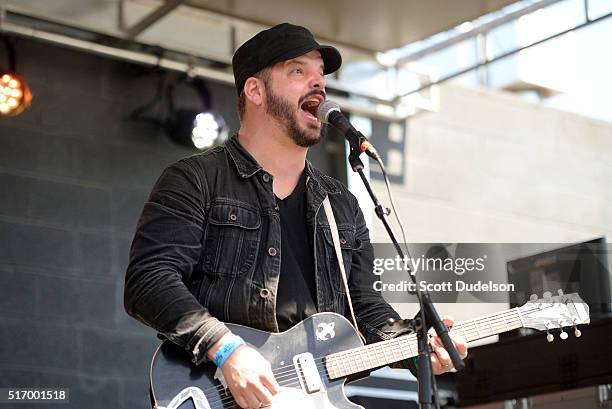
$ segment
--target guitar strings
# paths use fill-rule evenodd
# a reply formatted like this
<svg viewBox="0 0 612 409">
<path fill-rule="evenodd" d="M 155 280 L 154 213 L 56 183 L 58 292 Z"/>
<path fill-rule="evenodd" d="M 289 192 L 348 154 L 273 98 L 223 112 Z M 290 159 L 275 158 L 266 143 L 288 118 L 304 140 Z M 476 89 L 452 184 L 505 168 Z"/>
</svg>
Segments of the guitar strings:
<svg viewBox="0 0 612 409">
<path fill-rule="evenodd" d="M 286 387 L 294 386 L 298 386 L 300 385 L 299 378 L 297 382 L 295 381 L 296 377 L 295 376 L 290 378 L 286 380 L 290 382 L 289 383 L 285 383 L 285 382 L 281 380 L 279 381 L 279 385 Z M 233 397 L 225 392 L 226 391 L 223 392 L 227 395 L 226 398 L 222 398 L 220 402 L 226 403 L 229 401 L 233 400 Z M 514 325 L 518 323 L 514 317 L 510 322 L 510 324 Z M 470 330 L 470 332 L 474 333 L 475 332 L 479 337 L 481 332 L 477 330 L 475 331 Z M 504 319 L 504 325 L 508 325 L 508 321 Z M 296 373 L 296 372 L 292 370 L 288 372 L 291 372 Z M 323 358 L 317 358 L 317 360 L 321 360 Z M 233 408 L 237 405 L 233 404 L 232 406 Z M 499 319 L 494 320 L 499 322 Z M 491 321 L 491 328 L 493 324 Z M 277 374 L 279 375 L 283 372 L 279 373 Z M 299 370 L 301 371 L 303 375 L 303 371 Z M 281 369 L 282 367 L 281 368 L 277 368 L 277 369 Z M 500 324 L 496 324 L 494 325 L 498 325 Z"/>
<path fill-rule="evenodd" d="M 522 314 L 527 314 L 542 309 L 538 307 L 529 309 L 519 311 L 521 315 L 517 317 L 514 309 L 505 311 L 501 313 L 496 313 L 490 314 L 491 319 L 487 319 L 487 316 L 457 324 L 453 329 L 454 332 L 465 337 L 467 342 L 497 334 L 496 330 L 501 330 L 508 329 L 509 326 L 514 326 L 520 323 L 519 327 L 523 326 Z M 394 343 L 393 347 L 402 346 L 407 346 L 415 356 L 413 349 L 417 348 L 417 339 L 415 333 L 404 337 L 396 338 L 397 342 Z M 481 331 L 483 322 L 492 329 L 496 328 L 492 334 L 482 335 Z M 334 358 L 338 359 L 346 357 L 350 360 L 351 350 L 336 353 Z M 380 347 L 376 343 L 368 345 L 374 353 L 382 352 L 385 357 L 385 351 L 380 351 Z"/>
<path fill-rule="evenodd" d="M 214 400 L 208 400 L 209 405 L 213 406 L 213 404 L 221 403 L 223 408 L 227 408 L 225 404 L 232 401 L 235 403 L 235 399 L 227 389 L 221 385 L 222 389 L 217 388 L 219 393 L 219 397 Z M 279 386 L 286 387 L 295 387 L 300 386 L 301 382 L 300 382 L 298 377 L 294 377 L 293 379 L 288 379 L 279 383 Z M 210 392 L 213 388 L 209 388 L 206 390 L 202 392 Z"/>
<path fill-rule="evenodd" d="M 490 320 L 491 329 L 494 326 L 499 326 L 500 319 L 504 319 L 504 326 L 507 324 L 514 325 L 518 323 L 515 317 L 512 317 L 512 319 L 509 323 L 508 320 L 503 317 L 497 316 L 495 320 Z M 277 377 L 277 379 L 281 379 L 289 374 L 296 373 L 292 368 L 290 371 L 278 372 L 278 370 L 284 367 L 280 367 L 275 370 Z M 479 337 L 481 334 L 479 330 L 470 329 L 462 329 L 465 334 L 466 331 L 472 334 L 477 334 Z M 321 365 L 317 365 L 319 369 L 326 369 L 323 364 L 319 364 Z M 398 337 L 398 342 L 395 343 L 394 347 L 400 346 L 400 340 Z M 372 361 L 370 359 L 370 363 L 373 367 Z M 350 361 L 349 363 L 349 367 L 352 366 Z M 405 340 L 401 340 L 401 343 L 405 342 Z M 359 365 L 357 361 L 353 361 L 358 365 Z M 364 359 L 363 363 L 367 365 Z M 375 346 L 377 344 L 370 344 Z M 387 357 L 384 355 L 384 351 L 382 351 L 384 356 Z M 289 367 L 293 368 L 290 364 Z M 377 352 L 382 352 L 380 351 L 374 351 Z"/>
<path fill-rule="evenodd" d="M 487 320 L 489 328 L 498 327 L 498 329 L 503 329 L 509 325 L 515 325 L 522 322 L 520 318 L 518 319 L 514 314 L 508 319 L 502 315 L 513 312 L 513 309 L 502 313 L 494 313 L 490 316 L 496 318 Z M 455 327 L 454 332 L 459 333 L 459 329 L 464 335 L 468 334 L 471 337 L 475 335 L 476 336 L 473 340 L 481 336 L 480 330 L 476 327 L 477 321 L 484 321 L 487 316 L 475 320 L 470 325 L 468 321 L 457 324 Z M 397 338 L 391 343 L 393 347 L 401 346 L 400 344 L 406 343 L 406 337 L 416 341 L 416 334 L 412 334 L 405 337 Z M 280 370 L 284 368 L 290 368 L 289 373 L 292 372 L 293 365 L 284 365 L 286 366 L 277 367 L 273 372 Z M 336 355 L 336 358 L 340 358 L 341 354 L 352 355 L 350 348 L 349 350 L 341 352 Z M 367 345 L 373 350 L 380 349 L 380 346 L 375 343 Z M 537 310 L 541 308 L 533 308 L 529 310 L 521 311 L 524 313 L 529 313 Z M 317 358 L 315 360 L 321 360 L 325 357 Z M 468 325 L 474 326 L 474 328 L 469 328 Z M 283 375 L 283 372 L 279 372 L 278 375 Z M 503 324 L 499 323 L 503 320 Z M 408 343 L 412 343 L 409 340 Z"/>
<path fill-rule="evenodd" d="M 216 408 L 227 409 L 240 408 L 240 407 L 235 400 L 231 397 L 232 398 L 225 402 L 220 401 L 214 403 L 219 403 L 223 406 L 216 406 L 210 405 L 210 401 L 209 404 L 211 408 L 212 409 L 218 409 Z M 285 387 L 299 386 L 299 382 L 298 382 L 291 385 L 285 385 Z M 231 407 L 226 405 L 227 403 L 231 403 Z"/>
<path fill-rule="evenodd" d="M 285 365 L 287 366 L 277 367 L 273 372 L 277 381 L 281 379 L 279 383 L 287 381 L 291 381 L 300 380 L 297 376 L 297 371 L 295 370 L 293 365 Z M 515 317 L 512 317 L 509 322 L 502 314 L 497 314 L 494 320 L 489 320 L 491 327 L 500 325 L 499 321 L 503 320 L 504 322 L 501 328 L 502 328 L 508 324 L 515 325 L 522 322 Z M 314 358 L 318 370 L 322 369 L 326 371 L 325 364 L 322 362 L 325 357 Z M 406 340 L 400 337 L 392 341 L 396 341 L 394 347 L 401 346 L 398 344 L 406 342 Z M 216 387 L 207 388 L 206 392 L 215 389 L 220 390 L 225 389 L 222 384 Z M 522 311 L 524 313 L 528 313 L 539 309 L 541 308 L 532 308 L 534 309 Z M 472 330 L 468 330 L 469 333 L 479 335 L 479 331 Z M 417 338 L 413 334 L 406 337 Z M 286 368 L 291 368 L 290 370 L 280 371 Z M 349 371 L 352 363 L 349 360 Z M 355 364 L 360 365 L 354 360 L 353 358 Z M 377 344 L 369 344 L 373 346 Z M 508 311 L 505 312 L 507 315 Z"/>
<path fill-rule="evenodd" d="M 280 378 L 287 377 L 287 375 L 283 376 L 276 376 L 278 382 L 280 386 L 288 387 L 295 386 L 299 386 L 300 384 L 299 378 L 295 376 L 290 376 L 285 381 Z M 518 323 L 523 323 L 519 320 L 512 318 L 509 322 L 503 317 L 496 317 L 496 320 L 491 320 L 491 327 L 499 325 L 500 318 L 504 320 L 504 326 L 508 325 L 506 324 L 514 325 Z M 223 392 L 226 396 L 221 398 L 220 401 L 226 408 L 225 403 L 231 402 L 234 398 L 224 390 Z M 287 366 L 283 367 L 279 367 L 272 373 L 277 372 L 277 375 L 292 373 L 297 374 L 298 371 L 294 371 L 293 369 L 290 371 L 278 372 L 279 368 L 280 369 L 287 367 Z M 477 331 L 471 330 L 468 332 L 474 333 L 480 336 L 480 331 L 476 330 Z M 322 364 L 316 363 L 319 370 L 321 366 L 325 366 L 321 363 Z M 314 361 L 321 361 L 324 358 L 318 358 Z M 234 400 L 234 404 L 230 407 L 236 407 L 237 405 Z M 303 372 L 300 368 L 299 371 L 303 376 Z M 494 321 L 498 321 L 498 322 L 494 324 Z M 400 338 L 396 339 L 400 341 Z M 293 367 L 290 364 L 289 367 Z M 218 401 L 213 403 L 219 403 Z M 327 368 L 323 368 L 324 370 Z"/>
<path fill-rule="evenodd" d="M 292 375 L 293 373 L 297 375 L 299 370 L 303 376 L 303 372 L 301 368 L 296 372 L 291 364 L 286 366 L 277 368 L 272 373 L 279 372 L 275 376 L 279 385 L 287 387 L 292 385 L 299 386 L 300 382 L 298 376 Z M 522 322 L 514 316 L 508 320 L 503 316 L 499 316 L 494 320 L 490 320 L 491 326 L 496 325 L 500 325 L 499 321 L 503 320 L 504 322 L 503 326 L 514 325 Z M 209 403 L 221 403 L 224 408 L 226 403 L 234 401 L 232 408 L 236 406 L 235 400 L 231 394 L 228 394 L 224 387 L 221 385 L 224 390 L 223 392 L 226 396 Z M 319 358 L 315 358 L 316 365 L 319 370 L 321 366 L 325 367 L 322 361 L 324 357 Z M 406 339 L 397 338 L 394 347 L 399 346 L 400 343 L 406 342 Z M 280 372 L 277 370 L 286 368 L 291 366 L 292 370 Z M 414 334 L 406 336 L 414 339 L 409 340 L 409 342 L 416 340 L 416 335 Z M 289 373 L 291 375 L 277 376 L 283 374 Z M 288 377 L 284 380 L 280 380 L 281 377 Z M 477 334 L 478 334 L 478 331 L 469 331 Z M 355 360 L 355 364 L 359 365 L 359 363 Z M 493 321 L 498 321 L 497 323 L 493 324 Z M 377 344 L 369 344 L 373 346 Z M 349 361 L 349 369 L 351 363 Z"/>
<path fill-rule="evenodd" d="M 286 382 L 293 385 L 297 379 L 297 385 L 300 385 L 298 371 L 303 375 L 303 371 L 300 369 L 296 371 L 294 365 L 286 365 L 276 368 L 272 371 L 280 386 L 289 386 Z M 502 315 L 508 314 L 511 310 L 500 314 L 492 315 L 496 318 L 487 321 L 491 327 L 500 325 L 499 322 L 503 320 L 505 324 L 502 324 L 501 328 L 511 325 L 522 324 L 522 319 L 515 317 L 511 317 L 509 321 Z M 233 399 L 230 393 L 229 395 L 222 384 L 217 386 L 208 388 L 202 392 L 210 392 L 214 389 L 223 394 L 228 395 L 229 400 Z M 320 374 L 321 369 L 325 372 L 327 369 L 323 360 L 325 357 L 314 358 L 315 364 Z M 402 346 L 398 344 L 405 343 L 407 337 L 416 339 L 416 335 L 412 334 L 405 337 L 400 337 L 393 340 L 390 344 L 396 344 L 392 347 Z M 476 330 L 469 330 L 466 328 L 462 328 L 462 332 L 468 332 L 474 335 L 480 336 L 480 331 Z M 537 307 L 524 311 L 520 313 L 528 313 L 541 309 Z M 466 325 L 468 322 L 458 324 L 455 328 Z M 484 318 L 474 320 L 473 325 L 478 321 L 484 320 Z M 350 367 L 352 363 L 349 361 L 348 369 L 352 371 Z M 360 364 L 353 358 L 355 364 Z M 370 346 L 376 346 L 376 344 L 370 344 Z M 347 353 L 346 351 L 339 354 Z M 408 340 L 409 343 L 413 340 Z M 221 398 L 222 401 L 226 398 Z"/>
</svg>

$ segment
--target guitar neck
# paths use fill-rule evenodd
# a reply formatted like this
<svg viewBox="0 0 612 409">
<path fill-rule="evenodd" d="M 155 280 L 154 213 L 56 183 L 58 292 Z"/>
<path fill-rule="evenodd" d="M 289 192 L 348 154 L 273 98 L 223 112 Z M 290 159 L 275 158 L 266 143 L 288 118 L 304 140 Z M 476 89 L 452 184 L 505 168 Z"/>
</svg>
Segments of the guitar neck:
<svg viewBox="0 0 612 409">
<path fill-rule="evenodd" d="M 414 357 L 418 355 L 418 347 L 416 333 L 344 351 L 326 356 L 325 361 L 326 368 L 331 379 L 345 377 L 357 373 L 376 368 Z M 458 334 L 468 342 L 520 328 L 525 325 L 519 308 L 514 308 L 509 310 L 462 322 L 454 325 L 452 331 Z"/>
</svg>

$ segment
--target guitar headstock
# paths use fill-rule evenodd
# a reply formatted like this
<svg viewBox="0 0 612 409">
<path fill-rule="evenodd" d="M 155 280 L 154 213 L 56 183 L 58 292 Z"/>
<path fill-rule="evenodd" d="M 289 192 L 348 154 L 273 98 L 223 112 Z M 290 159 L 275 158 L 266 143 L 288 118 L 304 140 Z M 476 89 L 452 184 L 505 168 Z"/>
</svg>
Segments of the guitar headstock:
<svg viewBox="0 0 612 409">
<path fill-rule="evenodd" d="M 520 307 L 524 327 L 531 328 L 548 332 L 547 339 L 550 343 L 555 338 L 549 331 L 558 328 L 562 329 L 560 335 L 560 339 L 567 339 L 568 335 L 562 328 L 567 327 L 573 327 L 576 338 L 581 335 L 581 331 L 575 327 L 581 324 L 587 324 L 590 322 L 588 305 L 583 301 L 577 293 L 565 294 L 559 289 L 559 295 L 553 297 L 550 292 L 544 293 L 544 297 L 539 299 L 534 295 L 532 295 L 530 301 Z"/>
</svg>

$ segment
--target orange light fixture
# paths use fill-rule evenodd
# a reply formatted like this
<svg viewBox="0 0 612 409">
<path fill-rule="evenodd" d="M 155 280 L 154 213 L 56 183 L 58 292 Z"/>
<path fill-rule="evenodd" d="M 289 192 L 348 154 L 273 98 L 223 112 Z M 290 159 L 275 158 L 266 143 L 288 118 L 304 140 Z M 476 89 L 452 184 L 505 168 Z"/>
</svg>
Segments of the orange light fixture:
<svg viewBox="0 0 612 409">
<path fill-rule="evenodd" d="M 32 95 L 28 86 L 24 79 L 17 74 L 8 72 L 4 73 L 0 73 L 0 116 L 15 116 L 19 114 L 31 104 Z"/>
</svg>

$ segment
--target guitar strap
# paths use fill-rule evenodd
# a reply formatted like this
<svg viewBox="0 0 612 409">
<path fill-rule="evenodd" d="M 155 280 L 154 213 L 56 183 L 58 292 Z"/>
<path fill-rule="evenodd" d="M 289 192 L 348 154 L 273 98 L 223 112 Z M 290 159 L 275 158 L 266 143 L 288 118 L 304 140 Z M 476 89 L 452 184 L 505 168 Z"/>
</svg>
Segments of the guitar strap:
<svg viewBox="0 0 612 409">
<path fill-rule="evenodd" d="M 338 262 L 349 306 L 355 329 L 364 343 L 365 345 L 366 340 L 359 330 L 357 324 L 354 312 L 346 275 L 343 260 L 337 226 L 328 196 L 326 196 L 323 202 L 324 209 L 329 223 L 336 255 Z"/>
</svg>

